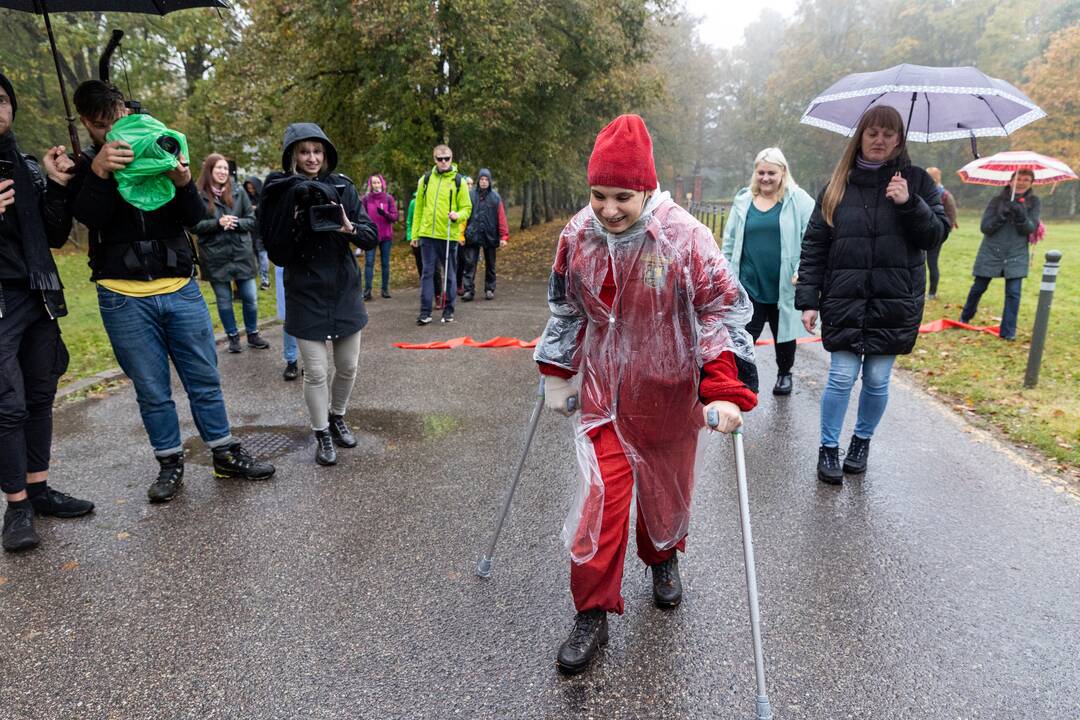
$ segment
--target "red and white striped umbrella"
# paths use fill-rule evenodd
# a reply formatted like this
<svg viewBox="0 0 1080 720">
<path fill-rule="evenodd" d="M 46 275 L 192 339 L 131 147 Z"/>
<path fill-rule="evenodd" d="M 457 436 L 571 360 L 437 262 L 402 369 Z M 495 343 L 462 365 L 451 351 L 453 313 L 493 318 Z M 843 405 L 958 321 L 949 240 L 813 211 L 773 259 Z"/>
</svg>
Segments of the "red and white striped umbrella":
<svg viewBox="0 0 1080 720">
<path fill-rule="evenodd" d="M 1060 160 L 1029 151 L 1006 151 L 973 160 L 956 172 L 964 183 L 998 186 L 1008 186 L 1013 173 L 1019 169 L 1028 169 L 1034 172 L 1034 185 L 1043 185 L 1078 179 L 1077 174 L 1066 164 Z"/>
</svg>

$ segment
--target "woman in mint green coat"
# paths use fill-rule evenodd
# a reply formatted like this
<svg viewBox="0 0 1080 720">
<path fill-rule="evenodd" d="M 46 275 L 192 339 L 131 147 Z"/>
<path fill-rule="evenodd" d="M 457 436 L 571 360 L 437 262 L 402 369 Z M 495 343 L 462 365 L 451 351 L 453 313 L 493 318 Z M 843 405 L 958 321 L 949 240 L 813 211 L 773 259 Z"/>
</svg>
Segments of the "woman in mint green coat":
<svg viewBox="0 0 1080 720">
<path fill-rule="evenodd" d="M 773 395 L 789 395 L 792 390 L 792 370 L 797 338 L 808 335 L 801 322 L 801 313 L 794 308 L 794 279 L 797 273 L 803 235 L 815 205 L 813 198 L 799 187 L 791 177 L 786 159 L 779 148 L 766 148 L 756 156 L 750 186 L 737 192 L 724 230 L 722 250 L 753 303 L 753 316 L 746 329 L 756 342 L 767 322 L 774 338 L 778 373 Z"/>
</svg>

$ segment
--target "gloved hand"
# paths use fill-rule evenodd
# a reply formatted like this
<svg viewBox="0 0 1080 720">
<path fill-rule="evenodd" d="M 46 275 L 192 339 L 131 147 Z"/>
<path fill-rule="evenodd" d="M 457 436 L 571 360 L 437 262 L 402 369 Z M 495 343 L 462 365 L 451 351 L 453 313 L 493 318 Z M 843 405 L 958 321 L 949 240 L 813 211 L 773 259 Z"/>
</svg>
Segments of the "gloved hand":
<svg viewBox="0 0 1080 720">
<path fill-rule="evenodd" d="M 1021 225 L 1027 222 L 1028 217 L 1026 208 L 1023 203 L 1012 201 L 1010 205 L 1013 221 L 1016 224 Z"/>
<path fill-rule="evenodd" d="M 702 411 L 706 426 L 713 430 L 726 433 L 730 433 L 742 426 L 743 422 L 741 412 L 736 404 L 726 401 L 715 401 L 703 406 Z M 718 417 L 718 423 L 716 427 L 710 427 L 708 420 L 709 410 L 715 410 Z"/>
<path fill-rule="evenodd" d="M 556 376 L 546 375 L 544 379 L 544 400 L 546 408 L 554 410 L 567 417 L 571 416 L 578 408 L 578 400 L 577 389 L 567 380 Z M 571 398 L 575 401 L 572 409 L 568 409 L 568 402 Z"/>
<path fill-rule="evenodd" d="M 387 210 L 381 205 L 377 207 L 377 212 L 381 215 L 385 217 L 389 216 Z"/>
</svg>

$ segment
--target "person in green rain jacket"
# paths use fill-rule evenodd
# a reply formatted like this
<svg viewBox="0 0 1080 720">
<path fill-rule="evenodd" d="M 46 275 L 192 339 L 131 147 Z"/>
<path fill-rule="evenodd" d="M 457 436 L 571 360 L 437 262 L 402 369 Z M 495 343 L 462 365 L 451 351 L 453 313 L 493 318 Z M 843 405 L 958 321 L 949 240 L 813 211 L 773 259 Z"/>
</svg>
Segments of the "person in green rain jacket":
<svg viewBox="0 0 1080 720">
<path fill-rule="evenodd" d="M 443 143 L 434 148 L 435 167 L 419 179 L 416 194 L 416 204 L 409 237 L 412 245 L 420 248 L 422 260 L 420 313 L 417 319 L 417 325 L 426 325 L 432 321 L 431 312 L 436 293 L 446 293 L 441 322 L 453 322 L 456 293 L 456 268 L 458 244 L 471 211 L 471 200 L 463 178 L 457 171 L 450 148 Z M 435 288 L 434 277 L 438 264 L 445 260 L 444 279 L 447 287 Z"/>
</svg>

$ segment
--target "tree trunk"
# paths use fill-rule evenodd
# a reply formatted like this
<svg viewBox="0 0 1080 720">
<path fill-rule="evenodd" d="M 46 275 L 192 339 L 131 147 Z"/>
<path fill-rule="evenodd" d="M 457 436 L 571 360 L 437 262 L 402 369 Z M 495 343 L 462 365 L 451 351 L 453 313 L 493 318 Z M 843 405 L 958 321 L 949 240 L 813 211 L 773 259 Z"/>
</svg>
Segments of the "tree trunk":
<svg viewBox="0 0 1080 720">
<path fill-rule="evenodd" d="M 544 214 L 545 222 L 552 222 L 555 217 L 554 204 L 555 200 L 554 189 L 549 187 L 549 183 L 547 181 L 543 181 L 542 185 L 543 189 L 544 205 Z"/>
<path fill-rule="evenodd" d="M 534 177 L 531 182 L 533 199 L 531 217 L 531 225 L 540 225 L 543 221 L 543 210 L 541 206 L 543 201 L 542 194 L 542 185 L 539 179 Z"/>
<path fill-rule="evenodd" d="M 532 190 L 532 183 L 527 181 L 523 185 L 523 200 L 522 205 L 523 209 L 520 229 L 524 230 L 532 224 L 531 220 L 532 214 L 533 197 Z"/>
</svg>

